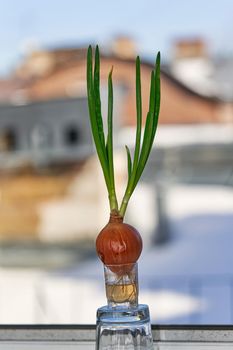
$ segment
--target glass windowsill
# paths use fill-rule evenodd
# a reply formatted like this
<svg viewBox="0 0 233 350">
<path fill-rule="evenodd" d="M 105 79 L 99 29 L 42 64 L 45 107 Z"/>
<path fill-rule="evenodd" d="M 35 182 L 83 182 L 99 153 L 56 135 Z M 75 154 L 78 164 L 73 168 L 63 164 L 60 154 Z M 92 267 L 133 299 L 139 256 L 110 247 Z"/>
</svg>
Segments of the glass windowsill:
<svg viewBox="0 0 233 350">
<path fill-rule="evenodd" d="M 66 350 L 79 350 L 77 349 L 91 350 L 95 350 L 95 326 L 85 325 L 80 326 L 68 325 L 41 325 L 36 326 L 26 325 L 20 326 L 2 325 L 0 328 L 0 350 L 47 350 L 51 349 Z M 178 349 L 185 350 L 220 350 L 233 348 L 233 326 L 152 326 L 152 331 L 155 344 L 154 350 L 174 350 Z"/>
</svg>

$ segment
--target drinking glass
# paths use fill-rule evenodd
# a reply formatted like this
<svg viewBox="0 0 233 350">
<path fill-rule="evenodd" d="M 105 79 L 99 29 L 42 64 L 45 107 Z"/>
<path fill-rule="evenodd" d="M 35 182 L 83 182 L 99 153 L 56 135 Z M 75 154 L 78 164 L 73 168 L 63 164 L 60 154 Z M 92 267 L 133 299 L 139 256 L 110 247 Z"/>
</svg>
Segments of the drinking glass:
<svg viewBox="0 0 233 350">
<path fill-rule="evenodd" d="M 153 346 L 149 310 L 148 306 L 143 304 L 138 304 L 138 267 L 137 263 L 130 263 L 132 264 L 109 265 L 104 265 L 105 289 L 106 289 L 107 305 L 102 307 L 97 310 L 97 319 L 96 350 L 152 350 Z"/>
</svg>

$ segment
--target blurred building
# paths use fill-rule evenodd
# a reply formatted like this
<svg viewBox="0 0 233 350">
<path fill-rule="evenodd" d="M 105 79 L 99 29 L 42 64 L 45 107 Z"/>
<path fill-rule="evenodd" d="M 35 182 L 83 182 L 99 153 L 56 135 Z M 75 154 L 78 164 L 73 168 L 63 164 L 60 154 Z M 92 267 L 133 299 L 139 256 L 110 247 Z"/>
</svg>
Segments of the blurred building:
<svg viewBox="0 0 233 350">
<path fill-rule="evenodd" d="M 3 152 L 16 150 L 25 152 L 29 149 L 28 158 L 35 148 L 39 151 L 41 147 L 44 155 L 46 147 L 49 151 L 46 158 L 61 157 L 73 155 L 75 160 L 90 146 L 90 141 L 86 95 L 86 48 L 78 47 L 76 48 L 63 48 L 33 52 L 24 59 L 8 79 L 0 82 L 0 148 Z M 162 90 L 160 121 L 160 125 L 172 125 L 233 123 L 233 97 L 232 93 L 233 75 L 233 61 L 216 62 L 210 59 L 206 45 L 200 38 L 191 40 L 178 40 L 175 44 L 171 64 L 162 66 L 161 79 Z M 109 71 L 113 65 L 115 128 L 119 129 L 135 126 L 136 121 L 135 84 L 135 58 L 137 51 L 135 44 L 131 39 L 124 37 L 118 37 L 111 45 L 102 51 L 101 64 L 101 86 L 103 115 L 107 114 L 107 79 Z M 143 116 L 146 117 L 148 108 L 150 75 L 154 63 L 142 59 L 141 72 L 142 95 L 143 101 Z M 36 160 L 34 155 L 28 160 Z M 69 155 L 64 152 L 67 147 Z"/>
<path fill-rule="evenodd" d="M 170 65 L 162 67 L 162 100 L 160 120 L 161 124 L 224 122 L 233 120 L 233 113 L 227 117 L 222 113 L 225 102 L 229 102 L 229 91 L 224 90 L 220 81 L 221 71 L 223 67 L 210 59 L 205 43 L 199 39 L 192 40 L 180 40 L 175 43 L 173 57 Z M 86 96 L 86 48 L 68 48 L 34 52 L 21 63 L 9 80 L 0 82 L 0 102 L 8 104 L 28 104 L 38 101 L 44 101 L 58 99 L 69 99 Z M 107 77 L 112 65 L 114 69 L 113 77 L 115 90 L 120 90 L 122 107 L 115 119 L 123 126 L 135 124 L 135 68 L 134 61 L 137 51 L 132 40 L 123 37 L 115 40 L 111 46 L 102 51 L 101 70 L 102 90 L 107 89 Z M 154 63 L 142 59 L 142 88 L 144 101 L 148 101 L 150 73 Z M 145 116 L 147 111 L 147 102 L 143 106 Z M 223 65 L 227 69 L 225 61 Z"/>
<path fill-rule="evenodd" d="M 43 51 L 32 52 L 17 68 L 8 80 L 0 81 L 0 148 L 5 149 L 30 150 L 40 147 L 45 148 L 49 138 L 48 148 L 61 150 L 67 146 L 74 146 L 77 142 L 79 151 L 81 144 L 90 144 L 90 138 L 85 130 L 88 126 L 86 95 L 86 48 L 65 48 Z M 233 63 L 229 60 L 229 64 L 211 61 L 205 44 L 200 38 L 191 40 L 180 40 L 175 43 L 171 64 L 162 66 L 161 80 L 162 88 L 162 95 L 160 119 L 160 125 L 169 124 L 233 123 L 233 97 L 232 93 L 233 75 Z M 137 50 L 133 41 L 129 38 L 119 37 L 113 42 L 112 46 L 103 51 L 101 61 L 101 76 L 103 105 L 103 114 L 106 114 L 107 90 L 107 78 L 112 65 L 114 69 L 113 73 L 115 100 L 114 106 L 116 127 L 122 128 L 135 125 L 136 120 L 135 91 L 135 64 L 134 59 Z M 150 74 L 154 62 L 142 60 L 141 75 L 143 106 L 143 116 L 146 116 L 148 107 Z M 63 129 L 63 137 L 57 129 Z M 75 152 L 76 159 L 79 152 Z"/>
<path fill-rule="evenodd" d="M 34 238 L 49 239 L 82 237 L 96 231 L 99 223 L 91 223 L 88 219 L 96 209 L 96 205 L 104 190 L 99 174 L 94 165 L 94 160 L 86 158 L 93 152 L 90 133 L 86 93 L 86 48 L 81 47 L 44 50 L 33 52 L 23 60 L 8 79 L 0 81 L 0 166 L 1 170 L 0 185 L 1 196 L 0 207 L 0 237 L 11 238 L 26 236 Z M 166 131 L 172 126 L 191 126 L 181 134 L 186 137 L 192 137 L 193 127 L 210 124 L 220 126 L 233 123 L 233 98 L 231 94 L 233 81 L 227 73 L 227 66 L 210 60 L 204 43 L 198 39 L 190 41 L 178 41 L 175 46 L 173 59 L 170 65 L 162 66 L 161 76 L 162 94 L 160 121 L 161 131 L 166 125 L 164 141 L 170 141 L 170 136 L 166 137 Z M 113 44 L 102 51 L 101 64 L 101 89 L 103 114 L 107 115 L 107 78 L 110 70 L 113 65 L 114 95 L 114 121 L 119 143 L 133 143 L 131 133 L 134 129 L 136 120 L 135 93 L 135 58 L 137 50 L 133 41 L 129 38 L 118 37 Z M 144 119 L 147 113 L 149 96 L 150 73 L 153 66 L 153 62 L 141 59 L 141 78 Z M 102 221 L 104 202 L 99 206 L 100 216 Z M 172 130 L 173 137 L 181 140 L 181 135 Z M 219 135 L 218 128 L 211 131 L 212 135 Z M 98 185 L 94 184 L 90 174 L 94 175 Z M 123 183 L 125 173 L 118 175 Z M 228 76 L 228 86 L 225 82 L 224 76 Z"/>
</svg>

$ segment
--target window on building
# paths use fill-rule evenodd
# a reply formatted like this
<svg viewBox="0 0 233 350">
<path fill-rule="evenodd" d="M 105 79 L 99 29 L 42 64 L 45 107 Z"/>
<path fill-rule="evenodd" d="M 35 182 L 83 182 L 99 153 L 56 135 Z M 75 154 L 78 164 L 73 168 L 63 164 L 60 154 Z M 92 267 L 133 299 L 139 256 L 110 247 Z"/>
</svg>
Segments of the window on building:
<svg viewBox="0 0 233 350">
<path fill-rule="evenodd" d="M 33 148 L 38 149 L 47 148 L 51 146 L 51 140 L 52 138 L 51 131 L 48 124 L 42 123 L 41 124 L 35 125 L 31 133 L 31 141 Z"/>
<path fill-rule="evenodd" d="M 69 126 L 65 131 L 65 141 L 66 145 L 71 146 L 76 146 L 80 141 L 80 132 L 77 126 Z"/>
<path fill-rule="evenodd" d="M 16 132 L 13 128 L 9 128 L 0 132 L 0 151 L 11 151 L 15 150 L 16 146 Z"/>
</svg>

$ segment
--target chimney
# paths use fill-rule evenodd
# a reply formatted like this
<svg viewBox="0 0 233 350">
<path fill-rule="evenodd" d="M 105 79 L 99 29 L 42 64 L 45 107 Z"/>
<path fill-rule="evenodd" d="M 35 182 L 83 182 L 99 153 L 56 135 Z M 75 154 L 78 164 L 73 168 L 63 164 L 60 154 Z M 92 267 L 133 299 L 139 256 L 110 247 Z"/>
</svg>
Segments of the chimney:
<svg viewBox="0 0 233 350">
<path fill-rule="evenodd" d="M 125 36 L 119 36 L 115 38 L 112 43 L 112 53 L 117 56 L 121 58 L 130 59 L 135 57 L 136 53 L 136 46 L 134 41 L 132 38 Z"/>
<path fill-rule="evenodd" d="M 178 59 L 197 58 L 206 58 L 207 56 L 207 50 L 205 42 L 202 39 L 198 38 L 194 38 L 192 39 L 181 39 L 176 41 L 174 47 L 174 59 Z"/>
<path fill-rule="evenodd" d="M 216 92 L 216 88 L 215 84 L 211 78 L 214 70 L 213 64 L 210 60 L 208 53 L 206 44 L 204 40 L 200 38 L 192 38 L 190 39 L 181 39 L 176 41 L 174 45 L 173 52 L 173 59 L 171 63 L 170 70 L 173 76 L 178 80 L 194 91 L 200 94 L 207 96 L 213 96 Z"/>
<path fill-rule="evenodd" d="M 48 51 L 44 51 L 40 50 L 42 51 L 34 51 L 29 54 L 25 59 L 23 63 L 17 67 L 16 71 L 16 75 L 21 78 L 41 77 L 45 76 L 50 73 L 53 69 L 55 64 L 55 61 L 53 55 Z"/>
</svg>

